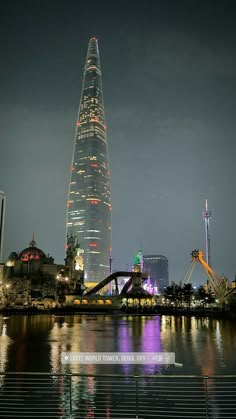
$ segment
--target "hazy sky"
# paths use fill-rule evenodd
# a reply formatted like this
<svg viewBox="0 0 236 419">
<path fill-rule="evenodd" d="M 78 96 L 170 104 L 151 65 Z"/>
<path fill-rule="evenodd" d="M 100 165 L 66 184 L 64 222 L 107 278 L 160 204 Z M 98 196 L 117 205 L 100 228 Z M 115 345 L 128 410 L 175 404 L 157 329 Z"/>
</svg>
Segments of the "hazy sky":
<svg viewBox="0 0 236 419">
<path fill-rule="evenodd" d="M 219 276 L 223 273 L 233 280 L 236 270 L 234 245 L 236 234 L 235 219 L 236 203 L 235 170 L 236 144 L 236 54 L 236 12 L 233 1 L 170 0 L 137 2 L 107 1 L 13 1 L 1 5 L 0 24 L 0 50 L 1 55 L 0 78 L 0 187 L 7 195 L 4 255 L 6 259 L 12 250 L 19 251 L 28 246 L 34 232 L 38 247 L 53 256 L 58 264 L 63 261 L 65 232 L 66 208 L 76 120 L 79 104 L 85 58 L 90 36 L 98 37 L 102 70 L 104 97 L 109 146 L 112 188 L 112 225 L 114 269 L 123 269 L 132 263 L 134 254 L 141 245 L 144 254 L 163 254 L 169 258 L 170 280 L 180 281 L 190 264 L 190 253 L 195 247 L 205 250 L 203 212 L 206 196 L 212 211 L 211 230 L 212 265 Z M 198 269 L 194 280 L 203 278 L 202 271 Z"/>
</svg>

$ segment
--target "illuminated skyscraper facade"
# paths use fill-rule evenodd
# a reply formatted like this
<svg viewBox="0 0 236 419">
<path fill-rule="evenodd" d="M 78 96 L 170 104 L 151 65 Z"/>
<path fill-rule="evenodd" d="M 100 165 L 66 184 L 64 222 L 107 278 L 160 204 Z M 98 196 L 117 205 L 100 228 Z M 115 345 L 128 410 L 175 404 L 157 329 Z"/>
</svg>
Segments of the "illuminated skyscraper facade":
<svg viewBox="0 0 236 419">
<path fill-rule="evenodd" d="M 76 132 L 71 171 L 71 176 L 68 201 L 67 222 L 67 235 L 76 235 L 79 243 L 84 252 L 84 276 L 85 282 L 99 282 L 109 274 L 109 263 L 111 244 L 111 208 L 110 185 L 110 175 L 108 161 L 108 151 L 105 120 L 100 62 L 98 46 L 96 38 L 91 38 L 89 42 L 85 65 L 83 83 L 80 104 L 76 126 Z"/>
</svg>

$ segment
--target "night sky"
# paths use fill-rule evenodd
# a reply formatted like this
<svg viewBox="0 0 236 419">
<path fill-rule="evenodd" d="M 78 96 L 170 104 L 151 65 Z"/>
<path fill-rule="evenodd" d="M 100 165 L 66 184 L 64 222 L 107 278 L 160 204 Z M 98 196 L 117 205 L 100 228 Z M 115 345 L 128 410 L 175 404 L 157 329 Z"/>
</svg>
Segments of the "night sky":
<svg viewBox="0 0 236 419">
<path fill-rule="evenodd" d="M 236 229 L 235 225 L 236 193 L 235 181 L 236 133 L 236 40 L 235 9 L 233 1 L 167 1 L 124 2 L 120 1 L 15 1 L 6 1 L 0 12 L 0 49 L 1 53 L 0 82 L 0 187 L 7 195 L 4 259 L 13 251 L 19 251 L 28 246 L 34 231 L 37 246 L 54 257 L 56 263 L 62 263 L 64 256 L 66 210 L 76 119 L 79 105 L 85 59 L 89 38 L 96 35 L 99 44 L 103 81 L 103 87 L 111 170 L 112 206 L 113 268 L 119 270 L 131 265 L 134 254 L 141 245 L 144 254 L 162 254 L 169 258 L 170 281 L 182 279 L 191 261 L 190 254 L 195 247 L 205 250 L 204 224 L 202 216 L 206 196 L 212 213 L 211 228 L 212 265 L 219 276 L 223 273 L 233 281 L 236 272 L 235 249 Z M 199 267 L 194 276 L 196 282 L 203 282 L 204 275 Z"/>
</svg>

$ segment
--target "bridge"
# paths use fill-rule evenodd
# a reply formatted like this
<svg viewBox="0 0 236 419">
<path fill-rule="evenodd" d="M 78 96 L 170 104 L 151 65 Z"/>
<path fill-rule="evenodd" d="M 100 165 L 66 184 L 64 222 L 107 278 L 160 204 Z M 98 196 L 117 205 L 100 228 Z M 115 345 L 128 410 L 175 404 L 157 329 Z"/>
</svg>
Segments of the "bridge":
<svg viewBox="0 0 236 419">
<path fill-rule="evenodd" d="M 100 291 L 110 283 L 115 280 L 116 294 L 121 296 L 125 295 L 131 286 L 133 281 L 137 278 L 140 278 L 142 283 L 143 282 L 148 278 L 148 274 L 141 272 L 135 272 L 120 271 L 113 273 L 108 276 L 95 286 L 89 290 L 85 290 L 84 295 L 85 296 L 87 296 L 95 294 Z M 119 277 L 124 277 L 129 278 L 129 279 L 124 286 L 119 295 L 118 280 Z"/>
</svg>

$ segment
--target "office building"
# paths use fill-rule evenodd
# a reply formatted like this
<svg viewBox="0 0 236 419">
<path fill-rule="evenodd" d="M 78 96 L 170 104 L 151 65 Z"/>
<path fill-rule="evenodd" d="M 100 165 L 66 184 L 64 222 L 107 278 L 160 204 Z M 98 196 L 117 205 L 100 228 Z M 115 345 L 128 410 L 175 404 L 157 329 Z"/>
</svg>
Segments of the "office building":
<svg viewBox="0 0 236 419">
<path fill-rule="evenodd" d="M 169 284 L 168 262 L 168 260 L 165 256 L 159 255 L 145 255 L 147 256 L 143 256 L 143 271 L 147 273 L 150 277 L 150 284 L 154 287 L 158 287 L 159 292 L 163 292 L 164 288 L 168 286 Z"/>
<path fill-rule="evenodd" d="M 76 236 L 81 248 L 85 251 L 83 255 L 84 261 L 84 279 L 87 286 L 92 283 L 97 283 L 109 275 L 109 264 L 111 245 L 111 208 L 110 185 L 110 174 L 108 162 L 108 151 L 103 96 L 101 70 L 97 38 L 91 38 L 89 42 L 85 65 L 81 97 L 80 104 L 76 126 L 76 131 L 72 163 L 68 202 L 67 221 L 67 237 L 71 235 Z"/>
</svg>

